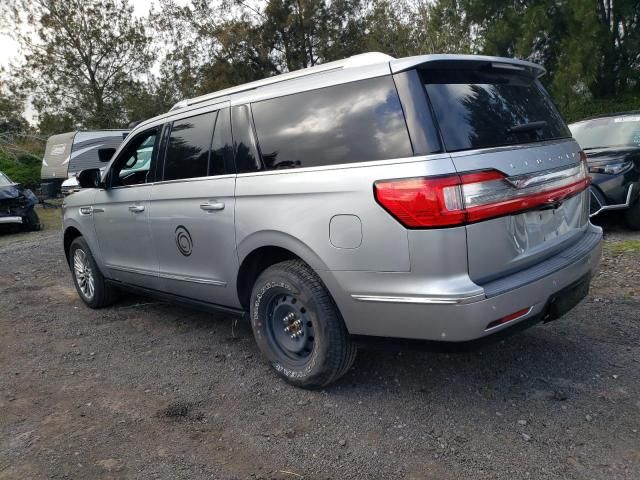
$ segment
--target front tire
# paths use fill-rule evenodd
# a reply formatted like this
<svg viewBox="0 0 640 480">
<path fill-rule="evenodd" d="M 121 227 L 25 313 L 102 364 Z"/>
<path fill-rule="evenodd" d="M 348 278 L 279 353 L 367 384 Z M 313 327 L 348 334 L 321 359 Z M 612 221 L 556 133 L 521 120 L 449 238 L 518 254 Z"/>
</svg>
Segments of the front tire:
<svg viewBox="0 0 640 480">
<path fill-rule="evenodd" d="M 250 306 L 251 322 L 256 341 L 262 353 L 268 360 L 277 373 L 289 383 L 302 388 L 321 388 L 336 380 L 347 372 L 355 360 L 356 350 L 335 303 L 317 275 L 310 267 L 300 260 L 290 260 L 270 266 L 260 275 L 253 287 Z"/>
<path fill-rule="evenodd" d="M 114 303 L 117 297 L 117 293 L 114 287 L 106 283 L 104 277 L 101 273 L 95 261 L 87 243 L 83 237 L 77 237 L 70 245 L 68 257 L 74 283 L 77 291 L 80 297 L 87 306 L 94 309 L 105 307 Z"/>
<path fill-rule="evenodd" d="M 23 228 L 28 231 L 37 231 L 41 230 L 41 225 L 39 217 L 36 212 L 34 208 L 31 208 L 23 218 Z"/>
<path fill-rule="evenodd" d="M 628 227 L 634 230 L 640 230 L 640 199 L 637 199 L 635 203 L 625 212 L 625 217 Z"/>
</svg>

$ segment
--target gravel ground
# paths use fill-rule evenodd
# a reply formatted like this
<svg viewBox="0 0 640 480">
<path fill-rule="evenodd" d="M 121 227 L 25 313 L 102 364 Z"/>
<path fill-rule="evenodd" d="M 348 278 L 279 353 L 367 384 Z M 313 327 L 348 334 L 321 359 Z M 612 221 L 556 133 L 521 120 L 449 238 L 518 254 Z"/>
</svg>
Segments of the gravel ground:
<svg viewBox="0 0 640 480">
<path fill-rule="evenodd" d="M 603 267 L 588 299 L 561 320 L 534 328 L 477 352 L 453 354 L 362 349 L 353 369 L 341 381 L 326 390 L 311 392 L 288 387 L 274 375 L 260 357 L 247 324 L 131 295 L 113 308 L 93 311 L 83 306 L 73 288 L 56 232 L 47 231 L 0 240 L 0 479 L 45 478 L 281 479 L 370 478 L 444 479 L 527 479 L 550 478 L 591 479 L 639 479 L 640 471 L 640 234 L 608 226 Z"/>
</svg>

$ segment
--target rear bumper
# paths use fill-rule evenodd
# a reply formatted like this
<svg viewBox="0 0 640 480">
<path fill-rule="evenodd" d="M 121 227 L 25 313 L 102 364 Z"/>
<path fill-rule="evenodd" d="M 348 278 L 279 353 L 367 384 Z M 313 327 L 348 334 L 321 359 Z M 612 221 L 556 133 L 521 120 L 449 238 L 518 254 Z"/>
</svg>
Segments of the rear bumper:
<svg viewBox="0 0 640 480">
<path fill-rule="evenodd" d="M 411 273 L 339 272 L 318 272 L 333 295 L 351 334 L 359 335 L 456 342 L 464 342 L 483 338 L 530 319 L 544 317 L 550 304 L 559 292 L 581 281 L 588 281 L 598 268 L 601 252 L 602 230 L 590 224 L 583 236 L 573 245 L 560 253 L 532 267 L 484 285 L 477 285 L 468 278 L 466 292 L 460 290 L 460 278 L 453 279 L 452 284 L 456 285 L 456 292 L 448 295 L 439 288 L 439 295 L 428 295 L 429 280 L 425 278 L 412 278 Z M 519 317 L 488 329 L 489 324 L 523 310 Z M 404 292 L 400 295 L 394 287 L 402 283 Z"/>
</svg>

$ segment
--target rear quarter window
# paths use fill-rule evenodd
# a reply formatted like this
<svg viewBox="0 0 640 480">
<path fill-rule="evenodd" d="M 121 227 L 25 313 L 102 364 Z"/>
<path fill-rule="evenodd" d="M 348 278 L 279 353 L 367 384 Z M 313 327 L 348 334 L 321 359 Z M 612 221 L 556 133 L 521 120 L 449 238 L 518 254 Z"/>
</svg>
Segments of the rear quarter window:
<svg viewBox="0 0 640 480">
<path fill-rule="evenodd" d="M 343 84 L 258 102 L 251 104 L 262 161 L 266 169 L 314 167 L 412 156 L 412 150 L 401 106 L 393 80 L 389 76 Z"/>
<path fill-rule="evenodd" d="M 545 89 L 538 80 L 519 73 L 508 73 L 490 70 L 479 70 L 450 69 L 434 71 L 422 71 L 422 78 L 436 117 L 447 150 L 451 151 L 502 146 L 535 142 L 570 137 L 570 132 Z"/>
</svg>

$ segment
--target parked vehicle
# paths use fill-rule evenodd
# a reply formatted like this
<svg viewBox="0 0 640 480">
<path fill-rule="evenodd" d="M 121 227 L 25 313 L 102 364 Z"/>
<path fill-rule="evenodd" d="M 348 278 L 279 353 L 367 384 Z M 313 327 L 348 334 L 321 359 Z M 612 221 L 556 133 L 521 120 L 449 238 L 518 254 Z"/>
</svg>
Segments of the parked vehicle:
<svg viewBox="0 0 640 480">
<path fill-rule="evenodd" d="M 0 225 L 17 225 L 26 230 L 35 231 L 40 229 L 40 220 L 34 207 L 38 202 L 38 200 L 31 190 L 23 188 L 20 184 L 14 182 L 4 173 L 0 171 Z"/>
<path fill-rule="evenodd" d="M 628 226 L 640 231 L 640 111 L 634 112 L 618 113 L 586 119 L 569 125 L 571 132 L 588 156 L 589 171 L 592 177 L 590 215 L 594 216 L 606 211 L 617 210 L 626 210 L 625 216 Z"/>
<path fill-rule="evenodd" d="M 149 168 L 149 164 L 151 160 L 152 147 L 141 150 L 137 152 L 140 158 L 132 168 L 125 168 L 120 172 L 122 176 L 133 173 L 137 171 L 143 170 L 146 172 Z M 73 175 L 62 183 L 62 193 L 66 196 L 81 190 L 78 180 L 77 175 Z M 103 173 L 106 167 L 101 167 L 99 172 Z M 113 149 L 114 153 L 115 149 Z"/>
<path fill-rule="evenodd" d="M 41 169 L 42 190 L 50 192 L 52 196 L 60 193 L 67 194 L 72 193 L 78 189 L 76 174 L 85 169 L 104 167 L 97 153 L 101 149 L 116 149 L 129 132 L 125 129 L 112 130 L 75 131 L 51 136 L 47 141 Z"/>
<path fill-rule="evenodd" d="M 167 113 L 143 122 L 134 128 L 102 174 L 96 169 L 82 171 L 78 182 L 87 189 L 66 198 L 64 206 L 64 247 L 79 295 L 92 309 L 112 304 L 118 288 L 131 289 L 248 316 L 258 345 L 277 373 L 293 384 L 308 388 L 325 386 L 347 372 L 356 356 L 356 340 L 371 336 L 466 343 L 559 317 L 584 297 L 600 258 L 602 230 L 588 222 L 588 177 L 584 156 L 538 79 L 545 71 L 538 65 L 514 59 L 458 55 L 428 55 L 400 59 L 371 53 L 243 85 L 182 102 Z M 148 167 L 131 172 L 149 148 L 153 150 Z"/>
</svg>

